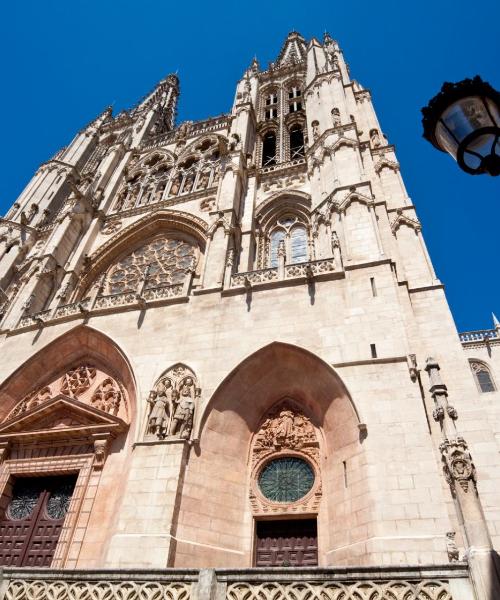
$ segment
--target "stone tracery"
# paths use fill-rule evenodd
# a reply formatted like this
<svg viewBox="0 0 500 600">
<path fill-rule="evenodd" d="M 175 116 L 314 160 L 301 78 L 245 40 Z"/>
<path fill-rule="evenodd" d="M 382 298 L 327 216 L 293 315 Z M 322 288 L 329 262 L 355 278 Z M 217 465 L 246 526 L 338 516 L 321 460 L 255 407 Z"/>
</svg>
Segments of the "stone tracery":
<svg viewBox="0 0 500 600">
<path fill-rule="evenodd" d="M 18 417 L 60 395 L 68 396 L 104 412 L 121 418 L 126 421 L 128 420 L 128 405 L 124 389 L 116 379 L 101 369 L 87 362 L 83 362 L 72 367 L 61 376 L 53 379 L 48 383 L 33 390 L 18 402 L 7 416 L 5 422 Z"/>
<path fill-rule="evenodd" d="M 304 512 L 317 510 L 321 496 L 321 483 L 319 463 L 319 443 L 316 430 L 310 419 L 296 402 L 290 399 L 285 399 L 273 407 L 264 418 L 252 441 L 250 462 L 252 471 L 250 497 L 250 502 L 255 513 L 265 513 L 288 512 L 293 505 L 293 512 Z M 259 478 L 264 469 L 274 461 L 287 457 L 302 459 L 314 472 L 314 483 L 309 486 L 310 492 L 294 502 L 274 502 L 264 497 L 259 487 Z"/>
<path fill-rule="evenodd" d="M 120 259 L 111 266 L 106 276 L 107 284 L 107 294 L 117 294 L 127 292 L 138 292 L 140 284 L 145 289 L 151 289 L 169 285 L 183 283 L 187 274 L 195 269 L 197 262 L 198 251 L 192 242 L 185 239 L 176 238 L 171 235 L 163 234 L 144 244 Z"/>
</svg>

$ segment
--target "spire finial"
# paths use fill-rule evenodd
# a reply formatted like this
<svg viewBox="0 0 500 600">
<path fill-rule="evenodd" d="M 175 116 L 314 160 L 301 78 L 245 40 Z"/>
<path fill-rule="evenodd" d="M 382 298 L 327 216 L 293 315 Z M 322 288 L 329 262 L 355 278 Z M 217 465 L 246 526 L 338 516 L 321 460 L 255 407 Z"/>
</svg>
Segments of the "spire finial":
<svg viewBox="0 0 500 600">
<path fill-rule="evenodd" d="M 495 314 L 495 313 L 492 312 L 492 316 L 493 322 L 495 329 L 500 329 L 500 323 Z"/>
</svg>

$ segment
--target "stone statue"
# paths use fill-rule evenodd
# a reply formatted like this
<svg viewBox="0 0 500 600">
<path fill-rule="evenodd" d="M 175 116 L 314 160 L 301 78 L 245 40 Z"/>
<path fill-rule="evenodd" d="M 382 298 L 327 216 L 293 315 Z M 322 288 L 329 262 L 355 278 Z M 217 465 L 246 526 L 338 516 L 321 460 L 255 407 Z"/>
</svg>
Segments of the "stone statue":
<svg viewBox="0 0 500 600">
<path fill-rule="evenodd" d="M 193 425 L 194 401 L 196 394 L 196 389 L 192 377 L 186 377 L 179 387 L 179 396 L 171 424 L 170 435 L 178 437 L 182 439 L 188 439 Z"/>
<path fill-rule="evenodd" d="M 340 112 L 338 108 L 334 107 L 331 112 L 333 125 L 335 127 L 337 127 L 341 125 L 341 121 Z"/>
<path fill-rule="evenodd" d="M 382 144 L 380 135 L 377 129 L 372 129 L 370 132 L 370 140 L 372 148 L 377 148 L 381 146 Z"/>
<path fill-rule="evenodd" d="M 182 180 L 182 176 L 179 174 L 174 180 L 172 183 L 169 194 L 171 196 L 175 196 L 179 193 L 180 185 Z"/>
<path fill-rule="evenodd" d="M 320 135 L 319 130 L 319 125 L 318 121 L 313 121 L 312 126 L 313 139 L 316 140 L 319 136 Z"/>
<path fill-rule="evenodd" d="M 155 389 L 151 391 L 148 399 L 148 403 L 151 407 L 148 420 L 148 434 L 153 435 L 159 439 L 165 436 L 168 421 L 171 411 L 175 392 L 172 386 L 171 380 L 167 378 L 159 383 Z"/>
<path fill-rule="evenodd" d="M 334 230 L 333 229 L 331 236 L 332 251 L 335 251 L 336 248 L 340 248 L 340 241 L 337 232 Z"/>
</svg>

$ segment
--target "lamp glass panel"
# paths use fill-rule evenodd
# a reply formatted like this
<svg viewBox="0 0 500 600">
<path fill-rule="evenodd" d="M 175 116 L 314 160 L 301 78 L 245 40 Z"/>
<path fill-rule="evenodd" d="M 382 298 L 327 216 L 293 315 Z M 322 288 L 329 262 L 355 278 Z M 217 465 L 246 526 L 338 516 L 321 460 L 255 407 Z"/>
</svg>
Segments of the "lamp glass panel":
<svg viewBox="0 0 500 600">
<path fill-rule="evenodd" d="M 448 130 L 444 126 L 440 121 L 436 128 L 435 134 L 440 147 L 451 155 L 456 159 L 457 152 L 458 148 L 458 144 Z"/>
<path fill-rule="evenodd" d="M 485 101 L 491 114 L 496 122 L 496 126 L 500 127 L 500 106 L 495 102 L 489 98 L 485 98 Z"/>
<path fill-rule="evenodd" d="M 441 116 L 440 120 L 444 122 L 448 128 L 457 139 L 460 142 L 468 135 L 475 131 L 484 127 L 489 127 L 495 125 L 488 114 L 481 98 L 477 96 L 470 96 L 462 99 L 454 103 L 445 110 Z"/>
</svg>

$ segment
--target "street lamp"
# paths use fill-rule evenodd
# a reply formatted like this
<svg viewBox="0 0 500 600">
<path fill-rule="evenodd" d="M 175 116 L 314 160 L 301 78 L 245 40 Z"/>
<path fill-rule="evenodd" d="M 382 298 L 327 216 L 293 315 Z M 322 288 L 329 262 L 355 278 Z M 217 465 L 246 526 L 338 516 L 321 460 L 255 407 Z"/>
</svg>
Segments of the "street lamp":
<svg viewBox="0 0 500 600">
<path fill-rule="evenodd" d="M 457 83 L 444 83 L 441 90 L 422 111 L 423 137 L 433 144 L 437 149 L 450 154 L 464 171 L 470 174 L 480 174 L 487 173 L 493 176 L 500 176 L 500 93 L 477 76 L 472 79 L 465 79 Z"/>
</svg>

